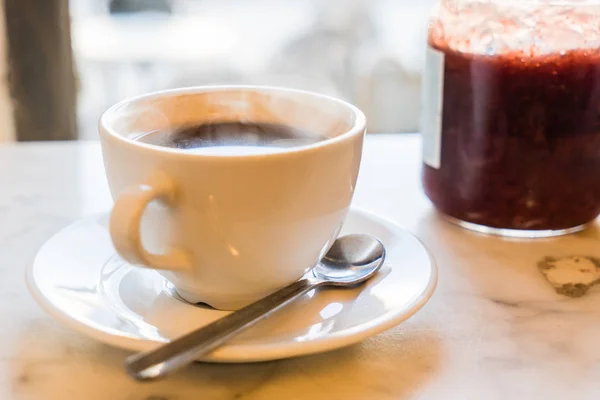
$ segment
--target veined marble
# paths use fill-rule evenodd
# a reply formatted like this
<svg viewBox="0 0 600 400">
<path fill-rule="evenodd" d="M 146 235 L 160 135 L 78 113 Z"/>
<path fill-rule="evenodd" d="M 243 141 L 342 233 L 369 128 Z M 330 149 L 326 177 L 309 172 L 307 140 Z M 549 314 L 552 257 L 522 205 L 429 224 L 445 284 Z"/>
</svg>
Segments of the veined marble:
<svg viewBox="0 0 600 400">
<path fill-rule="evenodd" d="M 600 229 L 596 226 L 581 233 L 554 239 L 508 240 L 471 233 L 441 220 L 419 189 L 419 144 L 417 136 L 384 135 L 367 138 L 362 168 L 354 204 L 385 216 L 409 228 L 429 247 L 439 266 L 439 288 L 424 309 L 402 325 L 352 347 L 320 355 L 282 361 L 243 365 L 197 364 L 167 380 L 150 384 L 136 384 L 122 372 L 122 363 L 127 352 L 105 346 L 72 331 L 47 316 L 28 295 L 23 278 L 24 268 L 41 244 L 57 230 L 82 216 L 110 209 L 111 201 L 103 173 L 99 146 L 96 142 L 8 145 L 0 148 L 0 314 L 0 399 L 172 400 L 193 399 L 407 399 L 445 400 L 461 399 L 566 399 L 600 399 L 600 286 L 592 287 L 585 296 L 575 299 L 559 295 L 541 274 L 537 264 L 546 257 L 558 259 L 575 255 L 600 259 Z"/>
</svg>

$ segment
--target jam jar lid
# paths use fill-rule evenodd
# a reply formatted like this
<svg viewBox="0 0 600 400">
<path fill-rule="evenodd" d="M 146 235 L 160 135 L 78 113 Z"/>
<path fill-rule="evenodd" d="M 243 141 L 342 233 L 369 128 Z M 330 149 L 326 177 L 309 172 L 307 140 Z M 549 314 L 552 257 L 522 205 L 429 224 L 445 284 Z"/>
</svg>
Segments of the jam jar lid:
<svg viewBox="0 0 600 400">
<path fill-rule="evenodd" d="M 577 49 L 600 49 L 600 0 L 440 0 L 434 8 L 429 31 L 429 40 L 434 46 L 451 48 L 456 51 L 481 55 L 491 55 L 509 53 L 525 57 L 535 57 Z"/>
</svg>

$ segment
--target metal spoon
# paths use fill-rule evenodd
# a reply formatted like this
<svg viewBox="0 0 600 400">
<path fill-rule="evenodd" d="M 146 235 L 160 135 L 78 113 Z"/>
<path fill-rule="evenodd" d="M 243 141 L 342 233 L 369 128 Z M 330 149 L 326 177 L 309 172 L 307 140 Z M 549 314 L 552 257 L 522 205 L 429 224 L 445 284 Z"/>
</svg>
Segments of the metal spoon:
<svg viewBox="0 0 600 400">
<path fill-rule="evenodd" d="M 125 366 L 129 375 L 140 381 L 156 379 L 173 372 L 194 361 L 218 347 L 234 336 L 280 309 L 311 290 L 323 286 L 352 287 L 364 282 L 374 276 L 383 264 L 385 257 L 385 248 L 378 239 L 365 235 L 349 235 L 337 239 L 320 263 L 315 266 L 311 276 L 306 277 L 264 298 L 210 324 L 178 338 L 156 349 L 131 356 L 126 359 Z"/>
</svg>

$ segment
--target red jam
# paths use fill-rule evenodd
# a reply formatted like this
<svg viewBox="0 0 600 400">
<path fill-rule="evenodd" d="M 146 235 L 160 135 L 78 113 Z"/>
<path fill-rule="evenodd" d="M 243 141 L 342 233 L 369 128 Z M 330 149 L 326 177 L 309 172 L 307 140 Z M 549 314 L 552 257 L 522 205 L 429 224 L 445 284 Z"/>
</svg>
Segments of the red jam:
<svg viewBox="0 0 600 400">
<path fill-rule="evenodd" d="M 429 45 L 445 54 L 441 140 L 441 161 L 439 170 L 424 164 L 423 183 L 426 194 L 441 212 L 463 221 L 495 228 L 523 230 L 562 230 L 582 225 L 594 220 L 600 212 L 600 49 L 575 50 L 554 54 L 528 56 L 522 52 L 489 56 L 461 53 L 435 43 Z"/>
</svg>

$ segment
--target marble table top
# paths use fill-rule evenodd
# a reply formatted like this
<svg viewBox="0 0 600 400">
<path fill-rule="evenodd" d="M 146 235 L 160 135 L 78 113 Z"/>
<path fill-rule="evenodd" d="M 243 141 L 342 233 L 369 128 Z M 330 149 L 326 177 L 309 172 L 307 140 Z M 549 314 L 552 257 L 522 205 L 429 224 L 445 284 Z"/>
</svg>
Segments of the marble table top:
<svg viewBox="0 0 600 400">
<path fill-rule="evenodd" d="M 474 234 L 447 223 L 435 213 L 419 187 L 419 141 L 415 135 L 369 136 L 354 204 L 383 215 L 411 229 L 431 250 L 439 267 L 439 289 L 423 310 L 396 328 L 351 347 L 329 353 L 297 359 L 248 365 L 196 364 L 167 380 L 149 384 L 136 384 L 122 372 L 122 362 L 127 352 L 100 344 L 64 327 L 47 316 L 28 295 L 23 278 L 24 268 L 44 241 L 59 229 L 82 216 L 109 210 L 111 201 L 104 177 L 99 146 L 96 142 L 8 145 L 0 148 L 0 399 L 58 399 L 171 400 L 194 399 L 460 399 L 600 399 L 600 287 L 593 288 L 583 297 L 574 300 L 557 294 L 541 275 L 536 264 L 545 257 L 600 256 L 600 229 L 595 226 L 584 232 L 556 239 L 530 240 L 506 240 Z"/>
</svg>

